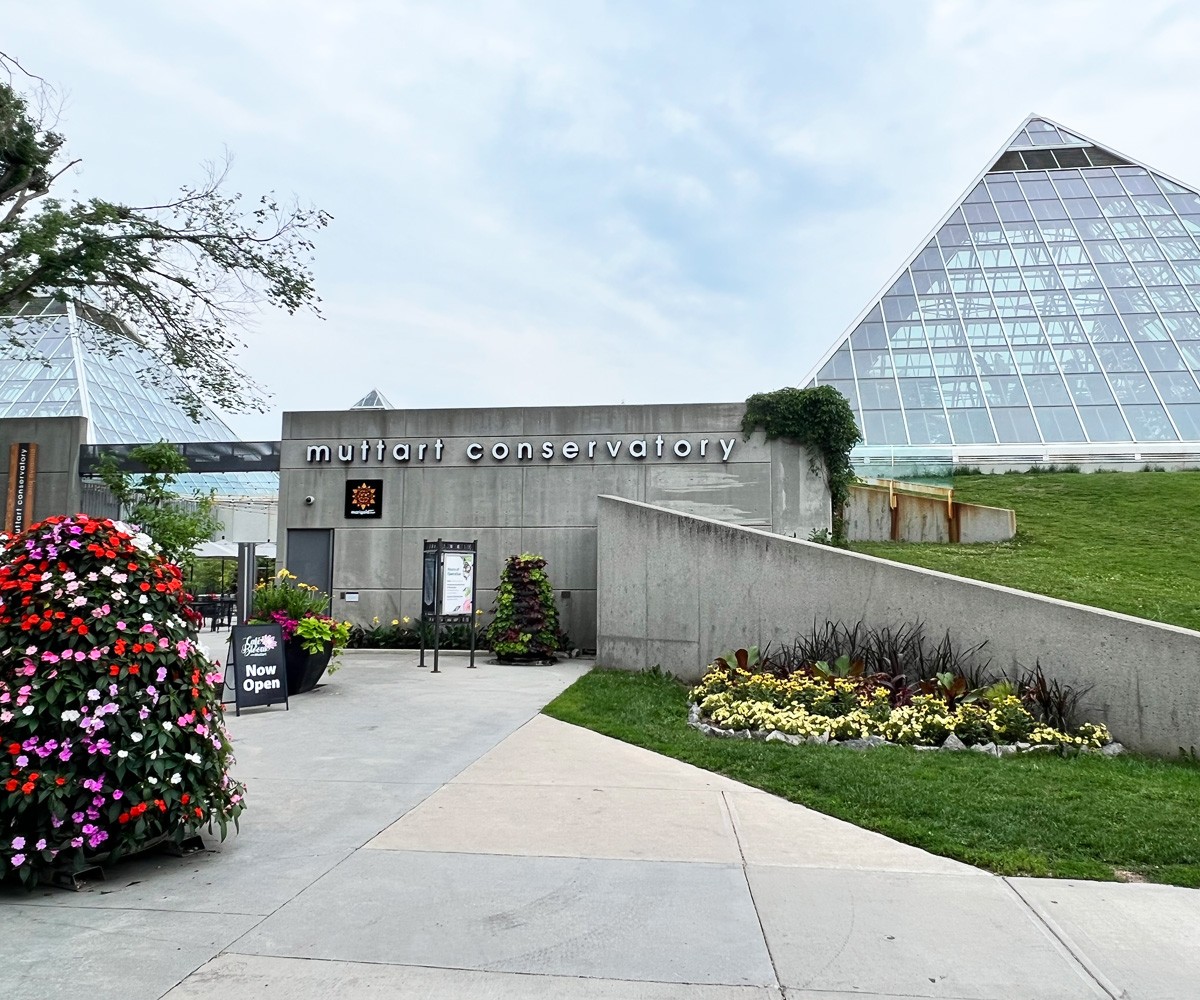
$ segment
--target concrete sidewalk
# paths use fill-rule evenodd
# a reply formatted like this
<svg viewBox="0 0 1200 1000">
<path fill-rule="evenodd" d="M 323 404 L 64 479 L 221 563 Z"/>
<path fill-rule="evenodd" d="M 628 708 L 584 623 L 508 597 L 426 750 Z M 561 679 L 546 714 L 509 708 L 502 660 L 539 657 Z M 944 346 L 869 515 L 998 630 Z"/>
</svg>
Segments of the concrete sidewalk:
<svg viewBox="0 0 1200 1000">
<path fill-rule="evenodd" d="M 197 857 L 143 859 L 112 869 L 107 885 L 93 892 L 0 895 L 0 998 L 55 997 L 227 1000 L 243 997 L 593 998 L 735 1000 L 933 997 L 1009 1000 L 1120 997 L 1178 1000 L 1200 996 L 1200 892 L 1168 887 L 1000 878 L 889 840 L 685 764 L 537 715 L 537 709 L 588 667 L 576 660 L 551 668 L 482 666 L 475 672 L 451 654 L 437 677 L 415 668 L 412 655 L 356 653 L 326 686 L 293 702 L 292 712 L 260 711 L 230 720 L 250 797 L 241 835 Z"/>
</svg>

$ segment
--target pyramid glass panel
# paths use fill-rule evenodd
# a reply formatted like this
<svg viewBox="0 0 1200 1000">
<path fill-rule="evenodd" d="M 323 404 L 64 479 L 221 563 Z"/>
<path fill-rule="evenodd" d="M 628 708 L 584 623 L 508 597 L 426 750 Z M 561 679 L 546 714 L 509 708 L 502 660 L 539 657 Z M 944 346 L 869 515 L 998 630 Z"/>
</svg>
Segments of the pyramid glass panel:
<svg viewBox="0 0 1200 1000">
<path fill-rule="evenodd" d="M 99 329 L 87 308 L 42 298 L 28 300 L 13 315 L 0 317 L 5 343 L 0 349 L 0 417 L 79 416 L 87 418 L 89 444 L 129 444 L 158 442 L 233 441 L 238 437 L 213 411 L 204 406 L 199 420 L 194 420 L 171 398 L 186 387 L 183 381 L 131 338 L 117 338 Z M 234 480 L 227 474 L 198 474 L 181 477 L 176 486 L 180 493 L 215 490 L 222 496 L 276 495 L 278 488 L 277 473 L 247 473 Z M 145 374 L 153 374 L 153 384 L 146 384 Z"/>
<path fill-rule="evenodd" d="M 833 384 L 849 398 L 864 437 L 862 448 L 1013 450 L 1014 446 L 1097 445 L 1097 453 L 1147 442 L 1200 442 L 1200 252 L 1200 193 L 1048 120 L 1032 116 L 1022 127 L 820 366 L 809 384 Z"/>
<path fill-rule="evenodd" d="M 219 441 L 236 439 L 236 435 L 207 407 L 196 422 L 171 400 L 172 390 L 184 388 L 184 383 L 131 339 L 117 339 L 101 333 L 97 326 L 73 305 L 40 298 L 24 304 L 15 315 L 0 318 L 12 342 L 0 351 L 0 417 L 67 415 L 88 417 L 90 443 L 132 443 L 160 441 Z M 157 385 L 148 387 L 139 376 L 148 370 L 156 373 Z"/>
</svg>

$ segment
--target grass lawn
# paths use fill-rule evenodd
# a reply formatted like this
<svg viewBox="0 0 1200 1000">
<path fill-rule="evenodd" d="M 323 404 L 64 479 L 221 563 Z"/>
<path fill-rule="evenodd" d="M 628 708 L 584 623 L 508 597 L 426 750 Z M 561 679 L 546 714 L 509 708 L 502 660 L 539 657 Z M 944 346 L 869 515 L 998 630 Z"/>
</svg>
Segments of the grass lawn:
<svg viewBox="0 0 1200 1000">
<path fill-rule="evenodd" d="M 1176 885 L 1200 887 L 1200 766 L 1193 762 L 1126 757 L 1111 759 L 1088 755 L 1066 758 L 1045 754 L 997 759 L 974 753 L 934 753 L 887 747 L 865 752 L 826 747 L 711 739 L 687 727 L 686 687 L 668 676 L 597 669 L 581 678 L 545 708 L 548 715 L 711 770 L 909 844 L 1002 874 L 1110 880 L 1132 876 Z"/>
<path fill-rule="evenodd" d="M 956 499 L 1017 510 L 1018 537 L 1010 543 L 966 545 L 883 543 L 853 543 L 856 551 L 1185 627 L 1200 630 L 1200 531 L 1200 472 L 985 475 L 958 476 L 954 481 Z"/>
</svg>

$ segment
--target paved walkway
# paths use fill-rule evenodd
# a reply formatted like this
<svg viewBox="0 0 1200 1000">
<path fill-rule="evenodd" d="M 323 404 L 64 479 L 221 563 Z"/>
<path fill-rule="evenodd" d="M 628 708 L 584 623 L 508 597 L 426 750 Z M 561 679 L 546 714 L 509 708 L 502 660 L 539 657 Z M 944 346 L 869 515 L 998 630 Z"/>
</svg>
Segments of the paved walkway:
<svg viewBox="0 0 1200 1000">
<path fill-rule="evenodd" d="M 574 660 L 552 667 L 466 667 L 464 657 L 446 656 L 440 676 L 416 669 L 412 655 L 358 653 L 323 688 L 295 700 L 291 711 L 261 710 L 230 720 L 250 798 L 240 835 L 190 858 L 148 857 L 114 867 L 103 887 L 87 892 L 0 893 L 0 996 L 7 1000 L 65 997 L 93 1000 L 374 997 L 695 1000 L 962 998 L 1021 1000 L 1121 997 L 1184 1000 L 1200 996 L 1200 892 L 1169 887 L 1001 878 L 911 848 L 698 769 L 538 715 L 539 708 L 589 666 Z"/>
</svg>

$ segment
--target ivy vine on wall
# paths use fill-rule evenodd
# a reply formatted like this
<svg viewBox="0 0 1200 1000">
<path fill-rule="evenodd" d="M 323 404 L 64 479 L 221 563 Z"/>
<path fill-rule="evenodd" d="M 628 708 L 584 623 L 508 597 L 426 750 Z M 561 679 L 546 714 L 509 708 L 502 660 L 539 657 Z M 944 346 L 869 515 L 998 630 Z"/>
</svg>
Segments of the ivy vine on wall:
<svg viewBox="0 0 1200 1000">
<path fill-rule="evenodd" d="M 741 431 L 748 437 L 755 429 L 762 428 L 768 439 L 781 438 L 807 447 L 823 460 L 831 498 L 833 538 L 838 545 L 845 542 L 845 509 L 855 477 L 850 460 L 850 451 L 862 438 L 847 399 L 832 386 L 822 385 L 802 389 L 787 387 L 772 392 L 753 394 L 747 400 Z"/>
</svg>

